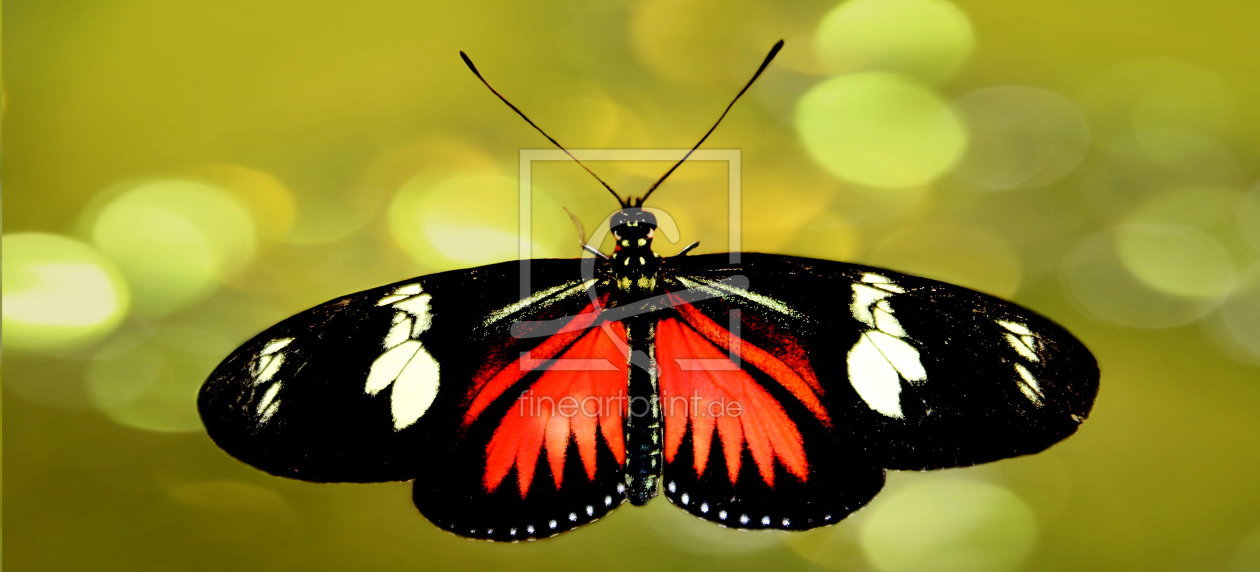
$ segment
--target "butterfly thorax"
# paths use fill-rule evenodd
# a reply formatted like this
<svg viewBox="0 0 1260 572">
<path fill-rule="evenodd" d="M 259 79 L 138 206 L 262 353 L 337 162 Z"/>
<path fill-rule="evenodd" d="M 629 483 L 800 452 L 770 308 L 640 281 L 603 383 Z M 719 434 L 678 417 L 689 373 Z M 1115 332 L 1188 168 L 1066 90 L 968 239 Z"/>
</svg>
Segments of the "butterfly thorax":
<svg viewBox="0 0 1260 572">
<path fill-rule="evenodd" d="M 641 208 L 625 208 L 614 214 L 610 222 L 610 228 L 615 240 L 615 248 L 611 258 L 611 267 L 616 289 L 627 299 L 640 299 L 656 293 L 661 258 L 650 247 L 657 224 L 655 216 Z"/>
</svg>

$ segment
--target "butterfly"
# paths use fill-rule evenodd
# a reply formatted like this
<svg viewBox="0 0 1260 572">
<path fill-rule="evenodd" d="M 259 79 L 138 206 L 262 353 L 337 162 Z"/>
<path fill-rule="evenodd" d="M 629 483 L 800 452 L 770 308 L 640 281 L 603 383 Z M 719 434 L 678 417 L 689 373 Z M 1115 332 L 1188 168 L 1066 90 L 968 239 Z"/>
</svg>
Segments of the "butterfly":
<svg viewBox="0 0 1260 572">
<path fill-rule="evenodd" d="M 584 258 L 520 260 L 422 276 L 330 300 L 270 327 L 228 355 L 200 390 L 198 407 L 210 437 L 232 456 L 274 475 L 317 482 L 413 481 L 413 504 L 435 525 L 459 535 L 502 542 L 548 537 L 594 521 L 625 502 L 640 506 L 659 494 L 697 517 L 733 528 L 802 530 L 835 523 L 870 501 L 883 486 L 886 470 L 920 470 L 964 466 L 1040 451 L 1073 433 L 1090 412 L 1100 373 L 1092 353 L 1062 327 L 1029 309 L 966 288 L 874 267 L 791 256 L 748 253 L 659 256 L 651 247 L 658 220 L 643 202 L 707 138 L 784 45 L 781 40 L 700 141 L 640 198 L 623 198 L 575 157 L 620 203 L 608 223 L 617 246 L 610 255 L 586 244 Z M 562 147 L 490 85 L 462 51 L 465 64 L 491 92 L 563 151 Z"/>
</svg>

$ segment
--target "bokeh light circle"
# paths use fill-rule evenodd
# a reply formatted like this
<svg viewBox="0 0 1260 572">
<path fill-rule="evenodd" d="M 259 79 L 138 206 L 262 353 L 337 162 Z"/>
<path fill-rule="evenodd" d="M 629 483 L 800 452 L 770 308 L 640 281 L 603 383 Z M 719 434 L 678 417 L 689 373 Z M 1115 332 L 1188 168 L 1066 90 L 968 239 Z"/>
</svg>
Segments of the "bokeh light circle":
<svg viewBox="0 0 1260 572">
<path fill-rule="evenodd" d="M 873 187 L 888 188 L 905 188 L 926 185 L 950 170 L 961 157 L 967 142 L 967 134 L 961 121 L 946 101 L 931 90 L 906 77 L 880 72 L 868 72 L 835 77 L 814 87 L 798 101 L 795 121 L 798 133 L 811 157 L 837 177 Z"/>
<path fill-rule="evenodd" d="M 899 73 L 927 82 L 935 83 L 951 77 L 966 61 L 974 47 L 974 33 L 967 16 L 956 6 L 944 0 L 849 0 L 838 3 L 820 22 L 814 37 L 814 46 L 819 58 L 830 72 L 883 71 Z"/>
<path fill-rule="evenodd" d="M 861 544 L 870 562 L 876 569 L 886 572 L 929 569 L 980 572 L 1010 570 L 1016 568 L 1032 549 L 1038 535 L 1037 523 L 1032 511 L 1024 501 L 1006 488 L 993 484 L 956 478 L 935 478 L 886 492 L 871 506 L 861 525 Z"/>
<path fill-rule="evenodd" d="M 1060 270 L 1066 291 L 1074 304 L 1091 317 L 1118 325 L 1137 328 L 1168 328 L 1187 324 L 1201 318 L 1211 311 L 1216 301 L 1176 296 L 1154 289 L 1137 279 L 1126 267 L 1119 254 L 1117 230 L 1111 229 L 1091 236 L 1079 242 L 1065 258 Z"/>
<path fill-rule="evenodd" d="M 253 221 L 247 209 L 229 193 L 209 183 L 180 179 L 157 179 L 129 185 L 104 199 L 101 206 L 89 215 L 89 229 L 93 242 L 116 263 L 133 288 L 136 312 L 150 316 L 161 316 L 186 307 L 213 291 L 220 281 L 231 278 L 252 260 L 256 247 L 256 234 Z"/>
<path fill-rule="evenodd" d="M 1229 292 L 1234 283 L 1235 269 L 1230 255 L 1222 245 L 1207 233 L 1188 226 L 1165 224 L 1138 223 L 1119 226 L 1116 230 L 1119 257 L 1127 270 L 1148 287 L 1170 295 L 1200 299 L 1218 298 Z"/>
<path fill-rule="evenodd" d="M 775 20 L 779 11 L 769 4 L 747 0 L 647 0 L 634 3 L 629 20 L 628 39 L 631 47 L 648 68 L 672 81 L 696 85 L 727 85 L 749 72 L 748 67 L 755 64 L 765 51 L 778 37 L 774 26 L 767 26 L 766 22 Z"/>
<path fill-rule="evenodd" d="M 1235 356 L 1253 363 L 1260 364 L 1260 266 L 1256 266 L 1248 280 L 1239 286 L 1219 307 L 1211 332 L 1216 340 Z"/>
<path fill-rule="evenodd" d="M 1131 130 L 1141 136 L 1141 131 L 1162 130 L 1217 135 L 1228 131 L 1234 123 L 1234 99 L 1227 85 L 1215 71 L 1186 61 L 1170 59 L 1142 59 L 1127 61 L 1101 74 L 1082 89 L 1080 98 L 1084 106 L 1092 112 L 1098 122 L 1116 124 L 1123 129 Z"/>
<path fill-rule="evenodd" d="M 1260 527 L 1254 528 L 1239 541 L 1232 551 L 1227 569 L 1231 572 L 1254 572 L 1260 565 Z"/>
<path fill-rule="evenodd" d="M 389 207 L 390 231 L 397 244 L 426 269 L 451 269 L 530 257 L 543 258 L 573 254 L 573 247 L 566 250 L 561 246 L 575 242 L 576 231 L 561 225 L 534 228 L 525 252 L 522 248 L 520 232 L 519 182 L 513 178 L 485 171 L 443 176 L 418 175 L 403 185 Z M 542 190 L 534 188 L 529 195 L 531 213 L 564 213 Z"/>
<path fill-rule="evenodd" d="M 1236 225 L 1244 239 L 1254 251 L 1260 252 L 1260 186 L 1257 186 L 1242 198 L 1240 203 L 1235 211 Z"/>
<path fill-rule="evenodd" d="M 208 164 L 191 169 L 190 173 L 217 186 L 239 201 L 253 217 L 259 235 L 264 238 L 276 240 L 287 239 L 296 224 L 297 214 L 296 200 L 291 190 L 273 175 L 256 169 L 234 164 Z"/>
<path fill-rule="evenodd" d="M 64 236 L 41 233 L 12 233 L 3 236 L 3 289 L 4 295 L 3 322 L 5 349 L 52 351 L 80 346 L 103 337 L 115 329 L 126 314 L 130 303 L 130 293 L 122 275 L 112 262 L 90 245 Z"/>
<path fill-rule="evenodd" d="M 791 533 L 783 543 L 800 558 L 805 560 L 811 565 L 809 570 L 831 570 L 842 571 L 871 569 L 860 544 L 859 530 L 860 524 L 868 513 L 865 509 L 849 516 L 837 526 L 820 527 L 806 531 Z"/>
<path fill-rule="evenodd" d="M 202 431 L 202 425 L 196 406 L 197 390 L 217 363 L 233 349 L 234 342 L 205 330 L 185 327 L 167 327 L 159 330 L 119 336 L 100 348 L 88 363 L 85 378 L 88 397 L 91 403 L 109 419 L 122 426 L 148 431 L 169 433 Z"/>
<path fill-rule="evenodd" d="M 1126 214 L 1125 221 L 1132 223 L 1175 224 L 1189 226 L 1209 233 L 1222 240 L 1232 233 L 1236 215 L 1241 209 L 1245 195 L 1236 189 L 1201 186 L 1190 186 L 1169 189 L 1152 195 L 1135 206 Z"/>
<path fill-rule="evenodd" d="M 969 145 L 963 160 L 955 171 L 955 176 L 970 187 L 980 190 L 1002 190 L 1044 186 L 1072 172 L 1081 162 L 1089 148 L 1091 137 L 1089 126 L 1082 112 L 1071 102 L 1054 92 L 1026 86 L 1004 86 L 979 90 L 968 94 L 957 100 L 956 107 L 967 126 Z"/>
</svg>

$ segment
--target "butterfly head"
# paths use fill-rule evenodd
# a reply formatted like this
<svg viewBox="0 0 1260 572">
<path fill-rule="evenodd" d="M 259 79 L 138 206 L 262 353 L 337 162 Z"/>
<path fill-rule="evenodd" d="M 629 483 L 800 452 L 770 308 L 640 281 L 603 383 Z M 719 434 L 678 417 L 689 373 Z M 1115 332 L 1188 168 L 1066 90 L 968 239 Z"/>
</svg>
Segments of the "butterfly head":
<svg viewBox="0 0 1260 572">
<path fill-rule="evenodd" d="M 628 241 L 636 246 L 645 246 L 649 243 L 658 225 L 656 217 L 651 213 L 641 208 L 635 207 L 628 207 L 620 210 L 613 214 L 610 221 L 610 229 L 620 245 L 629 246 L 622 243 Z M 637 243 L 641 239 L 644 243 Z"/>
</svg>

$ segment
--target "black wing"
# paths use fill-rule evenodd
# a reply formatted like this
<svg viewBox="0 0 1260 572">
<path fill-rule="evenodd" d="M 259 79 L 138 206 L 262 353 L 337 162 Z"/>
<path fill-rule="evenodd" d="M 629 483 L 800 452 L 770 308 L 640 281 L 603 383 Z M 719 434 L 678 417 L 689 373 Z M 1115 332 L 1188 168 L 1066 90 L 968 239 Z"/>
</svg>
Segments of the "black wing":
<svg viewBox="0 0 1260 572">
<path fill-rule="evenodd" d="M 446 431 L 470 381 L 488 357 L 516 345 L 539 342 L 512 338 L 507 330 L 513 317 L 577 311 L 586 300 L 577 261 L 535 259 L 528 268 L 514 262 L 424 276 L 341 297 L 299 313 L 262 332 L 229 355 L 212 373 L 199 394 L 199 409 L 210 436 L 222 448 L 247 463 L 277 475 L 314 481 L 379 481 L 412 479 L 421 468 L 429 469 L 435 461 L 418 453 L 434 433 Z M 519 283 L 523 270 L 531 277 L 533 296 L 521 296 Z"/>
<path fill-rule="evenodd" d="M 1099 370 L 1095 359 L 1082 343 L 1056 323 L 1022 306 L 962 287 L 879 268 L 822 260 L 763 254 L 744 254 L 736 265 L 725 254 L 674 258 L 669 263 L 679 286 L 712 290 L 721 297 L 695 306 L 708 314 L 725 316 L 728 308 L 740 308 L 754 333 L 760 324 L 769 324 L 798 341 L 827 393 L 828 410 L 864 445 L 885 468 L 924 469 L 963 466 L 1037 452 L 1072 434 L 1088 415 L 1098 390 Z M 738 275 L 747 280 L 745 289 L 723 286 L 719 281 Z"/>
<path fill-rule="evenodd" d="M 576 348 L 609 353 L 602 341 L 597 347 L 582 341 L 587 329 L 553 335 L 512 330 L 518 322 L 563 319 L 589 309 L 598 281 L 575 260 L 537 260 L 499 264 L 420 277 L 338 298 L 298 314 L 266 330 L 236 350 L 216 368 L 199 393 L 199 409 L 211 438 L 231 455 L 272 474 L 312 481 L 377 481 L 414 479 L 415 502 L 420 511 L 441 527 L 463 535 L 499 539 L 520 539 L 548 536 L 598 518 L 622 502 L 621 465 L 617 455 L 622 436 L 621 417 L 594 427 L 579 422 L 561 443 L 553 437 L 545 444 L 494 441 L 495 432 L 513 436 L 511 413 L 523 394 L 541 383 L 547 364 L 521 365 L 530 351 L 562 356 Z M 607 392 L 625 391 L 624 362 L 620 379 L 611 384 L 605 374 L 596 386 Z M 559 453 L 561 464 L 549 462 Z"/>
<path fill-rule="evenodd" d="M 725 291 L 747 285 L 736 275 L 688 290 L 680 282 L 696 280 L 683 277 L 668 280 L 665 307 L 655 324 L 655 349 L 664 431 L 664 496 L 696 516 L 737 528 L 808 529 L 838 521 L 870 500 L 884 484 L 884 469 L 863 450 L 863 442 L 852 432 L 834 430 L 849 421 L 829 412 L 828 390 L 810 367 L 809 356 L 794 330 L 760 320 L 755 313 L 742 311 L 724 299 Z"/>
<path fill-rule="evenodd" d="M 743 254 L 735 265 L 727 254 L 669 258 L 666 287 L 680 303 L 657 329 L 662 389 L 688 377 L 669 365 L 671 339 L 690 338 L 691 353 L 722 350 L 743 374 L 707 373 L 730 388 L 742 374 L 776 402 L 756 408 L 760 419 L 744 423 L 743 436 L 728 453 L 717 450 L 728 439 L 718 431 L 700 451 L 707 452 L 704 471 L 696 467 L 696 433 L 709 433 L 712 422 L 675 420 L 674 442 L 684 426 L 687 437 L 665 466 L 666 497 L 695 515 L 735 527 L 802 529 L 833 521 L 868 501 L 880 489 L 883 469 L 926 469 L 969 465 L 1039 451 L 1073 433 L 1088 414 L 1098 388 L 1098 368 L 1090 352 L 1061 327 L 1024 307 L 960 287 L 877 268 L 829 261 L 761 254 Z M 741 467 L 737 474 L 724 474 L 733 465 Z M 667 443 L 671 439 L 666 411 Z"/>
</svg>

